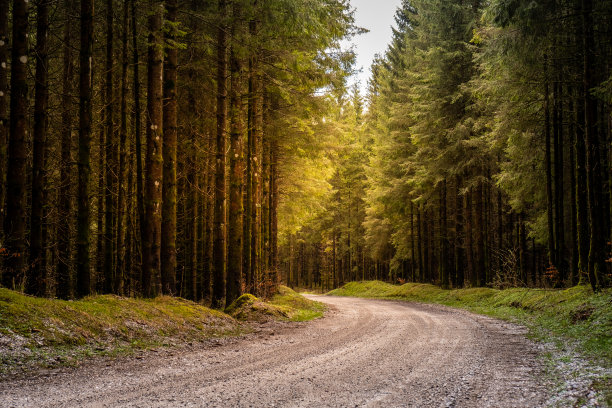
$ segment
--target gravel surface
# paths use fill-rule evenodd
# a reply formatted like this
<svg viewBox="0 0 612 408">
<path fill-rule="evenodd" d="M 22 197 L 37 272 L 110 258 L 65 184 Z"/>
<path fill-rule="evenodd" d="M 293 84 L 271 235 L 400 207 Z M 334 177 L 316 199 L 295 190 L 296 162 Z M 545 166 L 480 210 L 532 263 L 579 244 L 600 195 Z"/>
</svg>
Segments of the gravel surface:
<svg viewBox="0 0 612 408">
<path fill-rule="evenodd" d="M 238 339 L 223 340 L 190 349 L 146 353 L 136 358 L 90 362 L 76 368 L 50 371 L 23 378 L 0 382 L 0 407 L 231 407 L 325 407 L 540 407 L 548 400 L 537 347 L 524 336 L 524 329 L 501 321 L 439 306 L 377 300 L 309 296 L 331 306 L 325 318 L 302 324 L 269 324 L 260 327 L 255 334 Z"/>
</svg>

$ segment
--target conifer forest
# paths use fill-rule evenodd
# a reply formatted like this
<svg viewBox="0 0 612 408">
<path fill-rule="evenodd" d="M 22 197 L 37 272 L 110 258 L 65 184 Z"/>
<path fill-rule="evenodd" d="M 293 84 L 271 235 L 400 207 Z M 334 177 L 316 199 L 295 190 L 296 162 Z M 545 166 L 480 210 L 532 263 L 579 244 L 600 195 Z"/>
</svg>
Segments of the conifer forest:
<svg viewBox="0 0 612 408">
<path fill-rule="evenodd" d="M 356 24 L 351 3 L 341 0 L 0 0 L 0 257 L 2 286 L 35 296 L 68 299 L 104 294 L 148 298 L 170 294 L 222 309 L 245 293 L 268 298 L 282 285 L 328 291 L 352 281 L 372 280 L 431 283 L 444 288 L 483 287 L 563 288 L 583 284 L 599 291 L 612 285 L 612 0 L 403 0 L 396 13 L 392 40 L 374 62 L 368 84 L 353 84 L 355 52 L 347 43 L 366 31 Z"/>
</svg>

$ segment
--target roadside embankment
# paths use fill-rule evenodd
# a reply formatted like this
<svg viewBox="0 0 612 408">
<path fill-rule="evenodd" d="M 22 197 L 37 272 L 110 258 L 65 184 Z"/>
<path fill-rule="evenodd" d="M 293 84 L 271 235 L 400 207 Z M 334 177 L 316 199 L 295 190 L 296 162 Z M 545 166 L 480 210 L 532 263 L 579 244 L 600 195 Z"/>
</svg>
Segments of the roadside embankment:
<svg viewBox="0 0 612 408">
<path fill-rule="evenodd" d="M 153 348 L 190 345 L 223 337 L 243 335 L 251 331 L 250 323 L 259 320 L 260 313 L 255 312 L 240 321 L 229 314 L 210 309 L 200 304 L 183 299 L 163 296 L 152 299 L 128 298 L 111 295 L 90 296 L 81 300 L 69 301 L 31 297 L 14 291 L 0 288 L 0 377 L 37 368 L 74 365 L 90 357 L 99 356 L 118 356 Z M 268 303 L 249 295 L 261 307 L 279 311 L 267 316 L 273 320 L 305 321 L 321 316 L 324 309 L 320 303 L 308 300 L 288 288 L 281 287 L 279 291 Z"/>
</svg>

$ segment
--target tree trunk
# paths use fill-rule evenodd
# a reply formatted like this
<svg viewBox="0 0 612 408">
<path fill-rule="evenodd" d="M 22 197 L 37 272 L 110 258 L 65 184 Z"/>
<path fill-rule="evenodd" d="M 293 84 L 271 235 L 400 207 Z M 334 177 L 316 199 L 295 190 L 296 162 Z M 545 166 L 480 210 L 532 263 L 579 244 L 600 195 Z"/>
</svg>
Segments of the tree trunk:
<svg viewBox="0 0 612 408">
<path fill-rule="evenodd" d="M 206 299 L 210 298 L 211 294 L 211 289 L 213 265 L 213 240 L 214 218 L 214 190 L 215 148 L 215 138 L 211 130 L 207 134 L 208 149 L 206 178 L 207 176 L 206 187 L 206 212 L 205 216 L 206 232 L 204 255 L 203 263 L 205 268 L 202 285 L 203 289 L 202 296 Z"/>
<path fill-rule="evenodd" d="M 243 105 L 243 74 L 242 61 L 236 49 L 237 42 L 236 37 L 241 38 L 241 16 L 239 4 L 233 4 L 233 21 L 232 34 L 234 41 L 231 49 L 230 70 L 231 85 L 230 92 L 230 171 L 228 243 L 228 257 L 226 291 L 226 304 L 229 305 L 242 294 L 242 274 L 243 262 L 242 258 L 243 244 L 242 240 L 243 234 L 243 226 L 242 222 L 243 216 L 242 189 L 243 181 L 243 154 L 242 150 L 244 129 L 242 120 L 244 112 Z"/>
<path fill-rule="evenodd" d="M 414 217 L 414 203 L 410 200 L 410 223 L 411 245 L 411 281 L 416 282 L 415 270 L 416 266 L 416 262 L 415 255 L 416 257 L 415 246 L 415 240 Z"/>
<path fill-rule="evenodd" d="M 165 34 L 166 44 L 170 44 L 165 56 L 163 70 L 163 97 L 164 101 L 163 110 L 163 172 L 161 246 L 161 271 L 162 293 L 171 295 L 176 293 L 175 283 L 176 279 L 176 249 L 177 193 L 177 100 L 176 92 L 178 55 L 178 50 L 175 44 L 177 39 L 173 27 L 177 20 L 178 6 L 178 0 L 165 0 L 166 10 L 166 17 L 171 26 Z"/>
<path fill-rule="evenodd" d="M 227 56 L 228 42 L 227 27 L 224 23 L 227 16 L 227 4 L 225 0 L 219 0 L 218 4 L 219 10 L 219 17 L 222 22 L 219 27 L 217 34 L 217 120 L 216 147 L 216 156 L 214 221 L 213 256 L 214 260 L 213 275 L 212 304 L 213 308 L 222 308 L 225 300 L 225 278 L 226 256 L 225 233 L 225 202 L 226 198 L 225 163 L 227 108 Z"/>
<path fill-rule="evenodd" d="M 527 286 L 528 267 L 527 258 L 527 248 L 526 231 L 524 218 L 524 214 L 519 214 L 518 228 L 519 248 L 520 274 L 521 282 L 518 283 L 523 287 Z"/>
<path fill-rule="evenodd" d="M 261 270 L 262 258 L 261 249 L 262 241 L 261 236 L 262 214 L 262 165 L 263 143 L 263 93 L 261 79 L 261 75 L 259 71 L 259 56 L 254 55 L 251 57 L 250 78 L 252 92 L 249 97 L 252 104 L 252 137 L 252 148 L 251 152 L 252 162 L 251 172 L 252 176 L 252 186 L 251 221 L 251 269 L 253 289 L 253 293 L 257 295 L 259 291 L 258 287 L 261 277 Z M 250 22 L 250 33 L 252 37 L 257 37 L 259 29 L 259 22 L 255 20 Z"/>
<path fill-rule="evenodd" d="M 474 259 L 475 273 L 477 277 L 477 285 L 482 287 L 486 284 L 484 250 L 484 241 L 483 230 L 484 226 L 483 219 L 483 182 L 478 182 L 474 191 L 475 199 L 474 211 L 475 213 L 474 221 L 475 237 L 475 250 Z"/>
<path fill-rule="evenodd" d="M 264 294 L 266 297 L 269 296 L 270 287 L 269 254 L 270 239 L 269 232 L 269 213 L 270 201 L 269 164 L 269 155 L 270 147 L 268 137 L 262 140 L 262 174 L 261 179 L 262 187 L 262 216 L 261 220 L 262 236 L 261 258 L 262 278 Z M 263 112 L 267 112 L 266 108 Z"/>
<path fill-rule="evenodd" d="M 466 249 L 467 269 L 467 273 L 469 277 L 471 286 L 474 287 L 478 286 L 477 276 L 475 272 L 474 263 L 473 236 L 472 198 L 473 192 L 471 187 L 465 195 L 465 209 L 466 237 Z"/>
<path fill-rule="evenodd" d="M 578 270 L 579 262 L 578 239 L 578 225 L 577 198 L 576 161 L 576 151 L 575 147 L 576 143 L 576 124 L 573 118 L 569 121 L 570 125 L 568 132 L 569 137 L 570 179 L 570 195 L 571 237 L 571 257 L 569 283 L 571 287 L 578 283 Z M 573 93 L 571 89 L 567 89 L 570 96 L 568 110 L 570 112 L 574 112 Z"/>
<path fill-rule="evenodd" d="M 45 241 L 43 237 L 44 211 L 45 203 L 46 159 L 46 148 L 48 128 L 48 102 L 49 98 L 48 81 L 48 21 L 49 13 L 47 0 L 38 0 L 37 5 L 37 26 L 35 54 L 36 58 L 35 91 L 34 116 L 32 176 L 30 225 L 30 252 L 29 263 L 30 273 L 27 280 L 26 293 L 38 296 L 44 296 L 46 292 L 46 267 L 47 269 Z"/>
<path fill-rule="evenodd" d="M 440 266 L 442 286 L 444 288 L 449 288 L 449 279 L 448 240 L 447 204 L 447 182 L 445 178 L 442 185 L 441 202 L 441 221 L 440 225 L 441 229 L 441 253 Z"/>
<path fill-rule="evenodd" d="M 0 239 L 4 239 L 4 225 L 6 185 L 6 170 L 7 150 L 9 130 L 9 114 L 8 110 L 9 102 L 8 72 L 9 34 L 8 16 L 9 14 L 9 1 L 4 0 L 0 2 Z"/>
<path fill-rule="evenodd" d="M 143 241 L 142 240 L 145 235 L 145 217 L 144 194 L 143 175 L 142 152 L 141 108 L 140 93 L 139 59 L 136 12 L 136 0 L 131 0 L 131 7 L 132 41 L 133 54 L 132 52 L 133 72 L 133 97 L 134 105 L 133 109 L 134 121 L 134 137 L 136 161 L 136 199 L 140 241 L 140 281 L 142 282 L 144 255 Z"/>
<path fill-rule="evenodd" d="M 564 204 L 564 175 L 563 130 L 562 126 L 563 122 L 562 109 L 562 92 L 560 82 L 555 82 L 553 92 L 553 126 L 554 148 L 554 190 L 555 210 L 556 254 L 557 266 L 559 273 L 559 283 L 563 285 L 566 278 L 565 253 L 565 227 Z"/>
<path fill-rule="evenodd" d="M 460 193 L 460 189 L 462 184 L 462 177 L 458 174 L 456 177 L 456 206 L 455 231 L 455 268 L 457 272 L 456 283 L 456 287 L 462 288 L 465 283 L 465 265 L 464 226 L 464 214 L 463 197 Z"/>
<path fill-rule="evenodd" d="M 113 0 L 106 0 L 106 26 L 107 34 L 106 38 L 105 93 L 105 132 L 106 138 L 105 149 L 106 153 L 105 174 L 106 187 L 104 191 L 105 205 L 104 260 L 104 293 L 112 293 L 114 284 L 114 270 L 113 261 L 115 240 L 114 235 L 115 215 L 116 211 L 114 198 L 116 185 L 116 145 L 114 127 L 114 104 L 113 95 L 114 91 L 113 76 L 113 40 L 114 42 L 113 23 L 114 18 L 113 11 Z"/>
<path fill-rule="evenodd" d="M 124 231 L 126 223 L 125 183 L 126 152 L 127 132 L 127 106 L 128 56 L 128 21 L 129 13 L 128 2 L 124 1 L 123 9 L 122 30 L 122 51 L 121 62 L 122 66 L 121 75 L 120 115 L 119 166 L 117 182 L 118 189 L 117 208 L 117 226 L 116 230 L 117 248 L 117 257 L 115 273 L 115 283 L 114 292 L 120 295 L 124 294 L 125 277 L 126 271 L 125 265 L 126 243 L 124 239 Z"/>
<path fill-rule="evenodd" d="M 145 233 L 142 239 L 143 247 L 143 267 L 142 280 L 143 296 L 150 297 L 156 294 L 155 285 L 160 273 L 161 218 L 162 158 L 162 71 L 163 47 L 162 28 L 163 2 L 156 0 L 150 0 L 150 12 L 148 24 L 149 32 L 147 66 L 147 138 L 145 202 Z"/>
<path fill-rule="evenodd" d="M 73 21 L 72 16 L 76 14 L 74 0 L 64 0 L 64 20 L 62 90 L 62 111 L 60 181 L 58 201 L 58 214 L 60 220 L 69 220 L 72 215 L 72 201 L 71 197 L 72 187 L 72 158 L 71 149 L 72 145 L 73 107 L 73 85 L 74 69 L 72 51 L 74 45 L 72 41 L 73 30 L 72 25 Z M 56 296 L 61 299 L 68 299 L 71 294 L 71 235 L 70 222 L 58 222 L 57 233 L 58 259 L 56 273 Z"/>
<path fill-rule="evenodd" d="M 545 94 L 544 107 L 544 113 L 545 117 L 544 126 L 545 148 L 545 160 L 546 182 L 547 204 L 548 239 L 548 258 L 550 266 L 556 265 L 556 260 L 555 258 L 556 250 L 554 230 L 554 222 L 552 174 L 552 168 L 551 159 L 552 161 L 551 146 L 550 121 L 549 85 L 548 78 L 545 78 L 545 85 L 544 90 Z M 547 61 L 545 56 L 545 71 L 547 66 Z"/>
<path fill-rule="evenodd" d="M 424 268 L 423 255 L 423 248 L 422 219 L 421 213 L 422 213 L 420 206 L 417 206 L 417 223 L 418 245 L 418 254 L 419 276 L 419 282 L 424 282 L 425 280 Z"/>
<path fill-rule="evenodd" d="M 576 102 L 576 120 L 577 124 L 575 128 L 576 168 L 577 179 L 576 184 L 577 227 L 578 241 L 578 263 L 579 271 L 578 282 L 584 284 L 587 278 L 588 268 L 589 247 L 590 233 L 588 206 L 588 189 L 586 165 L 586 150 L 584 133 L 585 123 L 584 101 L 582 97 L 584 90 L 580 87 L 579 94 L 579 98 Z"/>
<path fill-rule="evenodd" d="M 77 283 L 76 293 L 79 298 L 89 295 L 91 290 L 90 251 L 90 202 L 89 198 L 91 165 L 90 160 L 90 149 L 92 133 L 92 62 L 93 40 L 93 0 L 81 0 L 81 13 L 80 18 L 81 22 L 79 67 L 79 119 L 78 196 L 77 251 Z"/>
<path fill-rule="evenodd" d="M 591 227 L 590 236 L 589 263 L 589 280 L 594 290 L 598 290 L 607 285 L 606 272 L 606 259 L 605 246 L 608 238 L 604 229 L 604 217 L 608 214 L 603 214 L 603 195 L 601 173 L 600 143 L 597 131 L 597 101 L 591 90 L 594 86 L 595 45 L 593 29 L 593 0 L 582 0 L 584 52 L 584 75 L 583 79 L 584 87 L 585 119 L 586 165 L 589 199 L 589 218 Z"/>
<path fill-rule="evenodd" d="M 253 131 L 254 121 L 254 106 L 255 102 L 254 93 L 254 56 L 250 56 L 248 66 L 248 94 L 247 117 L 247 139 L 244 152 L 246 165 L 245 176 L 244 212 L 243 231 L 243 271 L 245 278 L 246 292 L 254 293 L 254 278 L 252 261 L 251 257 L 252 241 L 252 227 L 254 211 L 253 204 L 253 161 L 254 139 Z M 251 41 L 255 36 L 255 22 L 249 21 L 249 33 L 251 36 Z"/>
<path fill-rule="evenodd" d="M 271 141 L 270 177 L 271 189 L 271 198 L 270 215 L 271 221 L 270 225 L 271 245 L 270 252 L 271 250 L 270 265 L 273 272 L 275 286 L 280 285 L 280 276 L 278 254 L 278 217 L 279 189 L 278 182 L 279 178 L 278 171 L 278 153 L 279 149 L 278 145 L 278 141 L 275 139 Z"/>
<path fill-rule="evenodd" d="M 27 115 L 28 111 L 28 95 L 27 72 L 28 49 L 27 42 L 28 20 L 28 8 L 26 0 L 13 0 L 13 21 L 10 87 L 11 91 L 10 108 L 10 125 L 8 149 L 7 185 L 6 202 L 6 215 L 4 228 L 6 240 L 5 245 L 8 251 L 2 276 L 3 286 L 10 288 L 15 288 L 21 284 L 25 267 L 26 242 L 25 238 L 26 220 L 26 181 L 27 145 L 25 140 L 28 127 Z"/>
</svg>

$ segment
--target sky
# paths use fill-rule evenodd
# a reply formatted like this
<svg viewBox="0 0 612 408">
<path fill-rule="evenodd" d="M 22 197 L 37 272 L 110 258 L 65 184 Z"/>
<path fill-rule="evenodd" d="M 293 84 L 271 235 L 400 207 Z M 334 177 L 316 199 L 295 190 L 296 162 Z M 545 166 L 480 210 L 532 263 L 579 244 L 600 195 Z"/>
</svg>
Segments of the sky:
<svg viewBox="0 0 612 408">
<path fill-rule="evenodd" d="M 369 32 L 355 37 L 350 42 L 354 44 L 357 57 L 355 68 L 361 70 L 351 83 L 359 81 L 363 96 L 366 92 L 368 80 L 371 74 L 370 67 L 376 54 L 383 54 L 391 40 L 392 36 L 391 26 L 395 24 L 394 16 L 396 10 L 401 4 L 401 0 L 350 0 L 351 6 L 356 9 L 355 13 L 356 25 L 369 30 Z"/>
</svg>

